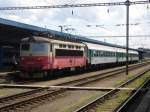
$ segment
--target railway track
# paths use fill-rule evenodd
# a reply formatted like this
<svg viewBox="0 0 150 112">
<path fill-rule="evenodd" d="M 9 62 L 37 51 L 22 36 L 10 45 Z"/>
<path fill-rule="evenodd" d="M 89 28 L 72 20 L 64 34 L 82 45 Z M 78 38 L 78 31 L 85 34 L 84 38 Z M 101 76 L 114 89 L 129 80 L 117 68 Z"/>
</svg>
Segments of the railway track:
<svg viewBox="0 0 150 112">
<path fill-rule="evenodd" d="M 148 101 L 146 105 L 146 102 L 144 107 L 141 103 L 140 106 L 138 104 L 136 104 L 140 102 L 137 102 L 137 98 L 138 100 L 139 96 L 140 98 L 142 93 L 142 99 L 148 92 L 149 95 L 150 91 L 149 93 L 150 82 L 150 78 L 146 80 L 134 93 L 135 94 L 133 94 L 124 102 L 118 107 L 116 108 L 114 112 L 133 112 L 133 106 L 131 105 L 134 105 L 134 111 L 137 112 L 137 111 L 140 112 L 149 112 L 149 108 L 148 110 L 149 106 L 149 105 Z M 137 103 L 135 103 L 136 101 Z"/>
<path fill-rule="evenodd" d="M 122 91 L 117 88 L 121 88 L 127 85 L 141 76 L 150 70 L 150 69 L 147 70 L 145 70 L 138 75 L 134 77 L 133 78 L 128 80 L 120 85 L 114 89 L 108 92 L 102 96 L 101 96 L 93 101 L 89 103 L 86 105 L 85 105 L 78 109 L 73 112 L 95 112 L 96 109 L 98 105 L 99 105 L 105 101 L 112 97 L 112 96 L 117 94 L 117 92 Z M 124 111 L 116 111 L 119 112 L 126 112 Z"/>
<path fill-rule="evenodd" d="M 5 111 L 18 109 L 16 108 L 23 108 L 27 106 L 28 104 L 28 106 L 44 100 L 52 100 L 56 98 L 58 96 L 64 93 L 67 89 L 58 89 L 53 91 L 48 88 L 41 88 L 27 92 L 15 95 L 0 99 L 0 112 Z M 106 73 L 102 75 L 103 74 L 98 74 L 98 75 L 82 79 L 74 81 L 71 81 L 70 84 L 69 83 L 69 82 L 61 84 L 64 85 L 69 84 L 69 85 L 72 84 L 74 85 L 72 86 L 79 86 L 98 80 L 103 79 L 107 77 L 108 77 L 121 73 L 125 71 L 125 68 L 123 68 L 118 70 L 112 71 L 106 72 Z M 143 63 L 138 65 L 132 66 L 131 66 L 130 70 L 143 66 L 149 63 Z M 98 76 L 101 75 L 101 77 Z"/>
<path fill-rule="evenodd" d="M 125 67 L 121 68 L 118 69 L 114 70 L 113 70 L 103 73 L 102 73 L 92 76 L 84 78 L 71 81 L 65 82 L 60 84 L 54 85 L 57 86 L 81 86 L 86 84 L 92 82 L 102 79 L 113 76 L 119 74 L 123 72 L 125 72 L 126 68 L 125 70 Z M 144 66 L 142 65 L 146 65 L 150 63 L 150 62 L 145 62 L 147 63 L 144 63 L 136 65 L 131 65 L 129 68 L 129 70 L 131 70 Z"/>
</svg>

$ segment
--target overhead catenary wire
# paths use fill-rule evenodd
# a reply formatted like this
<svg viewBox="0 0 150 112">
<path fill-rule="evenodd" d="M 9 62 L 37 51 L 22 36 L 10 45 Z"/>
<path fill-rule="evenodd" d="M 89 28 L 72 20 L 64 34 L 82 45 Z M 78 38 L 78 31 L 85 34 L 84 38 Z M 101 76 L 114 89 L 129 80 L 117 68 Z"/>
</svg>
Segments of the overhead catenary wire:
<svg viewBox="0 0 150 112">
<path fill-rule="evenodd" d="M 80 7 L 89 7 L 104 6 L 116 6 L 121 5 L 119 6 L 123 5 L 127 5 L 129 3 L 125 2 L 110 2 L 108 3 L 94 3 L 80 4 L 70 4 L 58 5 L 54 5 L 40 6 L 22 6 L 18 7 L 20 6 L 16 6 L 12 7 L 14 6 L 10 7 L 0 7 L 0 10 L 19 10 L 34 9 L 43 9 L 58 8 L 65 8 Z M 141 4 L 149 4 L 150 2 L 149 0 L 145 1 L 139 1 L 129 2 L 130 5 Z"/>
<path fill-rule="evenodd" d="M 81 4 L 69 4 L 57 5 L 41 6 L 30 6 L 14 7 L 0 7 L 0 10 L 19 10 L 34 9 L 43 9 L 58 8 L 65 8 L 80 7 L 89 7 L 104 6 L 118 6 L 125 5 L 126 7 L 126 54 L 127 52 L 126 59 L 126 73 L 128 76 L 128 55 L 129 39 L 129 9 L 130 5 L 141 4 L 149 4 L 150 2 L 150 0 L 144 1 L 137 1 L 131 2 L 128 0 L 124 1 L 126 2 L 117 2 L 101 3 L 97 3 Z M 72 14 L 73 16 L 73 12 L 72 10 Z M 108 12 L 109 14 L 109 11 Z"/>
<path fill-rule="evenodd" d="M 110 36 L 109 34 L 109 36 L 105 35 L 92 35 L 90 36 L 85 36 L 88 37 L 100 37 L 107 38 L 116 37 L 120 38 L 123 37 L 127 37 L 124 35 L 114 35 Z M 150 37 L 150 35 L 131 35 L 128 37 L 141 37 L 139 38 L 145 37 L 143 38 L 147 37 Z"/>
</svg>

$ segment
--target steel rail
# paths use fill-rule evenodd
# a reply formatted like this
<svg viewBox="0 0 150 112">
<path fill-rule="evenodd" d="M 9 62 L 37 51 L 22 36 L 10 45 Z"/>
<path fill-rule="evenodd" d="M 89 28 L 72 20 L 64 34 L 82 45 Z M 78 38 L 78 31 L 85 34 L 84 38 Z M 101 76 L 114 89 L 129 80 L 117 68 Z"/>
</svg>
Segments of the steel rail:
<svg viewBox="0 0 150 112">
<path fill-rule="evenodd" d="M 88 112 L 88 110 L 93 108 L 98 104 L 104 102 L 104 100 L 105 100 L 116 93 L 116 92 L 121 91 L 117 89 L 119 88 L 124 87 L 126 85 L 135 80 L 141 76 L 149 71 L 150 69 L 149 69 L 147 70 L 146 70 L 138 75 L 128 80 L 117 87 L 116 88 L 116 89 L 114 89 L 108 92 L 102 96 L 101 96 L 89 103 L 74 111 L 75 112 Z"/>
<path fill-rule="evenodd" d="M 61 90 L 56 90 L 52 92 L 48 92 L 44 94 L 42 94 L 38 96 L 30 98 L 26 99 L 28 100 L 20 101 L 15 102 L 17 103 L 10 104 L 6 106 L 0 107 L 0 110 L 10 110 L 8 109 L 13 108 L 17 106 L 18 105 L 22 105 L 27 103 L 25 102 L 34 101 L 37 99 L 37 100 L 45 97 L 48 98 L 50 95 L 50 97 L 55 96 L 67 90 L 68 89 L 59 89 Z M 32 92 L 28 94 L 28 92 L 27 92 L 24 94 L 23 92 L 22 95 L 26 95 L 27 94 L 28 95 L 31 95 L 35 93 L 33 92 L 32 94 Z M 82 85 L 80 84 L 82 83 L 75 85 L 77 86 L 78 85 Z M 143 64 L 144 63 L 140 64 L 142 67 Z M 16 97 L 14 98 L 17 98 L 17 94 Z M 45 89 L 44 87 L 43 91 Z M 22 97 L 21 94 L 20 97 Z M 90 79 L 89 81 L 91 81 Z M 5 99 L 4 97 L 3 99 Z M 137 65 L 136 66 L 137 68 Z M 85 85 L 85 82 L 84 83 Z M 38 90 L 37 91 L 38 93 Z"/>
<path fill-rule="evenodd" d="M 121 104 L 120 105 L 120 106 L 115 109 L 114 112 L 126 112 L 128 109 L 129 105 L 131 105 L 134 101 L 140 94 L 141 92 L 144 93 L 149 89 L 146 89 L 146 87 L 150 85 L 147 84 L 150 84 L 150 78 L 146 80 L 134 93 L 125 101 Z"/>
<path fill-rule="evenodd" d="M 116 75 L 125 71 L 126 68 L 124 66 L 123 68 L 115 69 L 117 70 L 112 70 L 102 73 L 92 76 L 87 77 L 80 79 L 75 80 L 66 82 L 59 84 L 54 85 L 57 86 L 63 86 L 67 85 L 67 86 L 71 84 L 75 84 L 72 86 L 80 86 L 88 83 L 91 82 L 102 79 Z M 144 62 L 146 63 L 142 63 L 135 65 L 131 65 L 129 69 L 130 70 L 140 67 L 144 65 L 146 65 L 150 63 L 148 62 Z M 107 74 L 109 75 L 104 75 Z M 79 84 L 76 84 L 77 83 Z"/>
<path fill-rule="evenodd" d="M 25 92 L 13 95 L 2 98 L 0 98 L 0 102 L 3 102 L 5 100 L 10 100 L 8 99 L 12 100 L 12 98 L 17 99 L 15 98 L 22 97 L 28 95 L 29 95 L 45 90 L 47 90 L 47 88 L 40 88 L 38 89 L 37 89 Z M 119 69 L 113 70 L 106 72 L 105 72 L 101 74 L 96 75 L 96 76 L 87 77 L 82 79 L 75 80 L 63 83 L 56 85 L 54 86 L 67 85 L 71 83 L 75 83 L 80 81 L 84 81 L 84 83 L 83 82 L 79 84 L 74 85 L 76 86 L 80 86 L 78 85 L 84 84 L 90 81 L 92 81 L 87 79 L 89 78 L 93 78 L 98 76 L 99 75 L 101 75 L 111 73 L 115 71 L 119 71 L 122 70 L 122 68 Z M 98 79 L 100 79 L 105 78 L 111 75 L 104 76 L 106 75 L 102 76 Z M 141 64 L 141 67 L 144 63 L 140 64 L 137 65 L 140 66 Z M 138 66 L 136 65 L 132 66 L 130 67 L 133 67 Z M 85 82 L 86 79 L 88 81 Z M 124 69 L 125 69 L 124 67 L 123 70 Z"/>
</svg>

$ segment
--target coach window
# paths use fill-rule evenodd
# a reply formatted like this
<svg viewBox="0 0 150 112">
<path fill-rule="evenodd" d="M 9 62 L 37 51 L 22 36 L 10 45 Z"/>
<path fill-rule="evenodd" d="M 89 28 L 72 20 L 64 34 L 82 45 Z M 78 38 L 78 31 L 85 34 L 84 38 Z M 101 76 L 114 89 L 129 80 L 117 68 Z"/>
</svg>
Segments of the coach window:
<svg viewBox="0 0 150 112">
<path fill-rule="evenodd" d="M 111 52 L 111 57 L 113 57 L 113 52 Z"/>
<path fill-rule="evenodd" d="M 101 51 L 103 52 L 103 57 L 105 57 L 105 51 Z"/>
<path fill-rule="evenodd" d="M 106 57 L 110 56 L 109 55 L 107 51 L 106 52 Z"/>
<path fill-rule="evenodd" d="M 101 50 L 100 52 L 100 56 L 102 57 L 102 53 L 103 54 Z"/>
<path fill-rule="evenodd" d="M 106 52 L 106 57 L 110 56 L 109 55 L 109 52 L 107 50 Z"/>
<path fill-rule="evenodd" d="M 108 56 L 107 55 L 106 51 L 104 51 L 104 57 Z"/>
<path fill-rule="evenodd" d="M 101 51 L 99 51 L 99 55 L 101 58 Z"/>
<path fill-rule="evenodd" d="M 111 56 L 110 55 L 110 52 L 108 50 L 107 52 L 107 57 Z"/>
<path fill-rule="evenodd" d="M 116 56 L 116 52 L 114 52 L 114 56 Z"/>
<path fill-rule="evenodd" d="M 107 57 L 111 56 L 110 55 L 110 52 L 108 50 L 107 52 Z"/>
<path fill-rule="evenodd" d="M 97 51 L 97 56 L 99 56 L 99 51 Z"/>
<path fill-rule="evenodd" d="M 98 50 L 98 52 L 98 58 L 100 55 Z"/>
<path fill-rule="evenodd" d="M 126 53 L 124 53 L 124 57 L 126 57 Z"/>
<path fill-rule="evenodd" d="M 111 57 L 111 52 L 109 52 L 109 57 Z"/>
<path fill-rule="evenodd" d="M 95 58 L 96 55 L 96 51 L 93 52 Z"/>
<path fill-rule="evenodd" d="M 103 54 L 103 51 L 100 51 L 100 55 L 102 58 Z"/>
<path fill-rule="evenodd" d="M 71 46 L 73 50 L 74 48 L 73 44 L 72 46 Z"/>
<path fill-rule="evenodd" d="M 109 56 L 112 57 L 112 52 L 109 52 Z"/>
<path fill-rule="evenodd" d="M 111 52 L 108 51 L 108 57 L 112 56 L 111 55 Z"/>
<path fill-rule="evenodd" d="M 112 52 L 110 52 L 110 57 L 112 57 Z"/>
<path fill-rule="evenodd" d="M 99 56 L 99 51 L 97 51 L 97 56 Z"/>
<path fill-rule="evenodd" d="M 111 52 L 111 57 L 113 57 L 113 52 Z"/>
<path fill-rule="evenodd" d="M 101 56 L 101 51 L 99 51 L 99 56 Z"/>
</svg>

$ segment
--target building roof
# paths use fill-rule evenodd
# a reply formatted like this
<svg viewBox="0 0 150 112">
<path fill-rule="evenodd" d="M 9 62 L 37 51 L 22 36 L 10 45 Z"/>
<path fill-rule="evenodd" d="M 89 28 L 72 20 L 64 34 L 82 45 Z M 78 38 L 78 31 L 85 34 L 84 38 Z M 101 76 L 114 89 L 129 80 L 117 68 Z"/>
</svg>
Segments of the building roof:
<svg viewBox="0 0 150 112">
<path fill-rule="evenodd" d="M 22 23 L 14 21 L 1 18 L 0 19 L 0 43 L 15 43 L 15 44 L 20 42 L 21 39 L 27 36 L 33 35 L 37 35 L 42 34 L 49 38 L 49 37 L 53 38 L 66 39 L 74 40 L 83 42 L 87 42 L 91 43 L 104 45 L 108 46 L 121 48 L 125 48 L 125 46 L 122 46 L 108 43 L 92 39 L 87 38 L 87 37 L 75 35 L 70 34 L 52 30 L 36 26 Z M 137 50 L 135 49 L 130 49 L 133 50 Z"/>
</svg>

